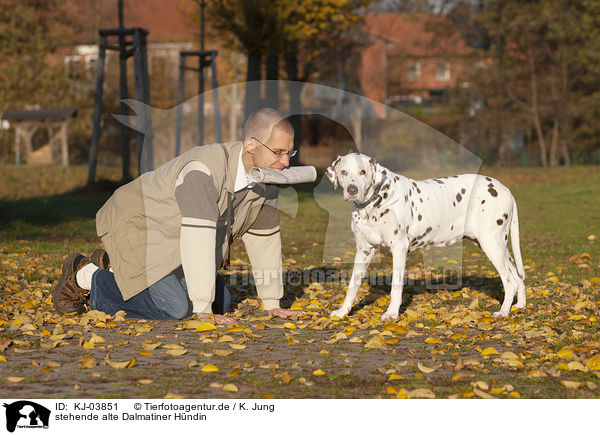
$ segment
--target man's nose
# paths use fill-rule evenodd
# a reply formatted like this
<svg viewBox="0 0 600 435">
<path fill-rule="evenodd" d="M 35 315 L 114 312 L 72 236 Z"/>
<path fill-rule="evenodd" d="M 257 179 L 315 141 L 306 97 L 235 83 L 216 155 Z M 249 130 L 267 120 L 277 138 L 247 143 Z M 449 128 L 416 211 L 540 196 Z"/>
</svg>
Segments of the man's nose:
<svg viewBox="0 0 600 435">
<path fill-rule="evenodd" d="M 354 195 L 358 193 L 358 188 L 356 185 L 352 184 L 349 184 L 347 188 L 347 193 L 351 195 Z"/>
</svg>

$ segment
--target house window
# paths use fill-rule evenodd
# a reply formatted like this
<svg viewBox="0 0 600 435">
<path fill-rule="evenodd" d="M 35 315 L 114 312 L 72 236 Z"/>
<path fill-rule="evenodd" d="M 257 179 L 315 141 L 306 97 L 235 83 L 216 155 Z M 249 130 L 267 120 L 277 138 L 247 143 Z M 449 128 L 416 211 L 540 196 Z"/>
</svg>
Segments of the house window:
<svg viewBox="0 0 600 435">
<path fill-rule="evenodd" d="M 408 81 L 416 81 L 420 79 L 421 75 L 421 66 L 419 62 L 413 62 L 408 65 L 407 72 L 407 77 Z"/>
<path fill-rule="evenodd" d="M 436 68 L 436 77 L 437 81 L 449 81 L 450 79 L 450 64 L 447 62 L 440 62 L 442 63 L 437 63 Z"/>
</svg>

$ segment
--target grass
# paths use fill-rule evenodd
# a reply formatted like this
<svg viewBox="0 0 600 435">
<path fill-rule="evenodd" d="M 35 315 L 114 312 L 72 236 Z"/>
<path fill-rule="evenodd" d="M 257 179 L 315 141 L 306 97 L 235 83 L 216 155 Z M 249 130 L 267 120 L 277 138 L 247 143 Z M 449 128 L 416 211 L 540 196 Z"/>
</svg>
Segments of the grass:
<svg viewBox="0 0 600 435">
<path fill-rule="evenodd" d="M 600 275 L 600 170 L 596 167 L 577 167 L 546 170 L 535 168 L 487 168 L 481 172 L 497 178 L 512 190 L 518 205 L 520 224 L 520 243 L 526 267 L 529 309 L 515 312 L 509 320 L 494 322 L 492 331 L 479 321 L 453 326 L 439 317 L 447 313 L 497 311 L 502 293 L 499 277 L 489 274 L 494 268 L 477 247 L 467 242 L 462 249 L 463 290 L 427 289 L 419 282 L 407 286 L 399 324 L 415 335 L 394 334 L 400 340 L 383 350 L 368 350 L 362 345 L 384 326 L 376 322 L 369 324 L 388 303 L 389 285 L 374 280 L 364 286 L 349 319 L 316 329 L 340 303 L 345 291 L 345 282 L 324 283 L 324 277 L 351 272 L 353 256 L 351 249 L 340 248 L 340 261 L 331 261 L 326 252 L 327 230 L 343 231 L 350 220 L 349 214 L 336 224 L 340 228 L 328 228 L 330 213 L 319 205 L 328 194 L 315 194 L 305 189 L 295 194 L 284 194 L 281 201 L 284 209 L 293 213 L 281 215 L 283 259 L 291 285 L 287 286 L 284 304 L 288 305 L 312 298 L 321 305 L 311 319 L 296 324 L 308 327 L 291 331 L 300 344 L 288 345 L 288 331 L 268 322 L 267 329 L 250 324 L 258 338 L 247 337 L 248 350 L 225 357 L 205 357 L 216 348 L 229 349 L 217 340 L 225 331 L 216 330 L 212 343 L 199 342 L 197 336 L 176 329 L 177 323 L 153 323 L 155 331 L 139 337 L 91 325 L 75 331 L 67 344 L 47 350 L 37 332 L 29 335 L 10 322 L 25 317 L 50 330 L 63 321 L 65 331 L 76 326 L 55 314 L 42 302 L 30 302 L 34 307 L 20 308 L 30 300 L 24 293 L 40 291 L 46 299 L 65 256 L 73 250 L 89 254 L 100 244 L 95 231 L 95 214 L 118 184 L 119 169 L 105 168 L 99 172 L 105 181 L 95 188 L 85 190 L 86 167 L 17 167 L 0 165 L 0 252 L 3 258 L 0 267 L 0 322 L 0 351 L 22 376 L 35 395 L 46 398 L 51 391 L 66 391 L 50 372 L 41 380 L 28 358 L 40 362 L 53 357 L 75 376 L 78 397 L 132 397 L 132 390 L 145 397 L 162 397 L 173 393 L 189 397 L 239 397 L 213 388 L 211 384 L 233 382 L 240 386 L 240 397 L 261 398 L 266 391 L 274 397 L 388 397 L 386 389 L 389 385 L 408 391 L 419 387 L 433 390 L 437 397 L 472 393 L 470 382 L 484 380 L 491 385 L 512 384 L 522 397 L 598 397 L 596 372 L 565 371 L 558 357 L 544 358 L 566 347 L 574 350 L 576 356 L 563 362 L 584 361 L 600 349 L 598 313 L 600 294 L 591 281 Z M 161 332 L 159 340 L 185 343 L 201 356 L 190 351 L 173 371 L 175 362 L 164 358 L 153 361 L 151 375 L 142 356 L 131 370 L 114 370 L 101 364 L 107 349 L 114 360 L 123 360 L 136 354 L 137 343 L 147 336 L 155 341 Z M 488 346 L 523 354 L 523 367 L 510 368 L 494 363 L 494 358 L 481 359 L 481 368 L 453 369 L 459 359 L 476 358 Z M 91 354 L 100 361 L 97 371 L 101 376 L 92 378 L 64 354 L 66 348 L 79 358 Z M 113 341 L 103 350 L 82 350 L 78 340 L 89 335 L 89 328 Z M 351 325 L 357 330 L 351 336 L 361 338 L 364 343 L 324 342 Z M 242 259 L 237 275 L 240 279 L 247 275 L 247 257 L 242 242 L 234 243 L 232 259 Z M 242 299 L 256 296 L 250 285 L 241 283 L 235 290 L 242 311 L 248 307 Z M 383 257 L 370 268 L 389 277 L 391 255 L 382 249 Z M 409 254 L 408 270 L 423 268 L 424 255 L 419 252 Z M 429 366 L 442 364 L 440 369 L 430 375 L 417 376 L 417 361 Z M 548 326 L 556 333 L 551 339 L 523 335 Z M 214 375 L 199 374 L 197 369 L 209 361 L 222 369 Z M 563 379 L 575 379 L 590 388 L 567 389 L 559 382 Z M 225 374 L 236 365 L 250 368 L 237 378 L 227 378 Z M 279 370 L 250 369 L 261 363 L 279 364 Z M 541 378 L 532 378 L 528 371 L 538 368 L 551 374 Z M 20 390 L 2 378 L 0 384 L 14 395 Z M 596 308 L 575 309 L 575 304 L 588 299 Z M 393 369 L 405 379 L 388 382 L 388 371 Z M 429 336 L 441 337 L 443 344 L 427 344 L 422 341 Z M 152 375 L 153 385 L 140 385 L 135 381 Z M 281 372 L 287 372 L 295 379 L 287 384 L 281 381 Z M 320 281 L 324 288 L 311 290 L 307 286 L 312 281 Z M 478 308 L 466 310 L 474 297 L 479 298 Z M 327 372 L 327 376 L 311 376 L 318 367 Z M 29 350 L 26 362 L 17 350 Z M 186 366 L 190 358 L 196 358 L 198 365 Z M 465 378 L 451 380 L 457 372 Z M 14 341 L 23 341 L 14 352 Z M 296 381 L 305 376 L 307 385 Z M 499 397 L 510 397 L 508 389 Z M 339 199 L 336 191 L 329 199 Z M 126 338 L 127 345 L 116 345 Z M 7 351 L 1 348 L 8 339 Z M 407 365 L 392 366 L 407 360 Z M 353 244 L 351 237 L 343 243 Z"/>
</svg>

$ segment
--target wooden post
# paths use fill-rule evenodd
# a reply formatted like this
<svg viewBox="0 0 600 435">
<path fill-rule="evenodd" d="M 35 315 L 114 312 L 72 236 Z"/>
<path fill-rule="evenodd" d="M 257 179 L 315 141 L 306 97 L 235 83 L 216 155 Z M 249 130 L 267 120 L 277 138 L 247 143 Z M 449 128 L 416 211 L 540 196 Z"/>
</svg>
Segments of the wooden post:
<svg viewBox="0 0 600 435">
<path fill-rule="evenodd" d="M 67 137 L 68 139 L 68 133 L 67 129 L 68 129 L 67 121 L 65 119 L 62 123 L 60 130 L 62 149 L 62 166 L 69 166 L 69 157 L 68 142 Z"/>
<path fill-rule="evenodd" d="M 144 172 L 154 170 L 153 149 L 153 134 L 150 103 L 150 85 L 148 65 L 147 44 L 146 33 L 142 33 L 142 28 L 139 31 L 141 35 L 142 65 L 143 93 L 143 102 L 145 106 L 145 116 L 146 134 L 144 140 L 144 148 L 143 152 L 144 164 Z"/>
<path fill-rule="evenodd" d="M 15 163 L 17 166 L 21 164 L 21 131 L 22 127 L 18 124 L 16 124 L 15 129 Z"/>
<path fill-rule="evenodd" d="M 181 149 L 181 136 L 183 100 L 184 96 L 185 74 L 185 57 L 180 54 L 179 74 L 178 83 L 177 105 L 176 112 L 176 128 L 175 135 L 176 133 L 175 144 L 175 156 L 180 155 Z"/>
<path fill-rule="evenodd" d="M 126 43 L 125 35 L 121 34 L 119 36 L 119 54 L 120 76 L 120 97 L 122 101 L 129 98 L 127 76 L 127 70 Z M 127 181 L 131 179 L 130 168 L 130 129 L 123 123 L 121 123 L 121 144 L 122 166 L 122 180 Z M 129 108 L 125 103 L 121 102 L 121 116 L 129 116 Z"/>
<path fill-rule="evenodd" d="M 216 58 L 217 52 L 213 51 L 211 54 L 211 74 L 213 93 L 213 111 L 215 134 L 215 138 L 216 142 L 222 142 L 221 129 L 221 124 L 220 109 L 218 97 L 218 85 L 216 65 Z"/>
<path fill-rule="evenodd" d="M 98 148 L 98 144 L 100 133 L 100 127 L 102 107 L 102 97 L 104 73 L 104 68 L 107 37 L 103 35 L 100 36 L 99 55 L 97 65 L 97 72 L 93 121 L 93 125 L 91 143 L 89 157 L 89 167 L 87 184 L 89 185 L 93 184 L 95 180 Z"/>
</svg>

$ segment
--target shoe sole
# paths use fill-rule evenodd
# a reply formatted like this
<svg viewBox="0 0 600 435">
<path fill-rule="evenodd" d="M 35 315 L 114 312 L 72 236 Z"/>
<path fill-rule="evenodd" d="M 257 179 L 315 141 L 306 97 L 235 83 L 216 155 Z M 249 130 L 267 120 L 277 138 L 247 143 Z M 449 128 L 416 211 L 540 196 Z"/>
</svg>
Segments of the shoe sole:
<svg viewBox="0 0 600 435">
<path fill-rule="evenodd" d="M 64 314 L 70 314 L 77 313 L 77 311 L 67 311 L 60 308 L 57 305 L 54 301 L 55 295 L 59 289 L 63 286 L 67 275 L 67 273 L 74 273 L 68 269 L 73 266 L 74 260 L 81 254 L 77 253 L 72 253 L 66 258 L 63 264 L 61 280 L 59 282 L 55 287 L 52 296 L 52 302 L 55 308 L 59 313 Z"/>
</svg>

